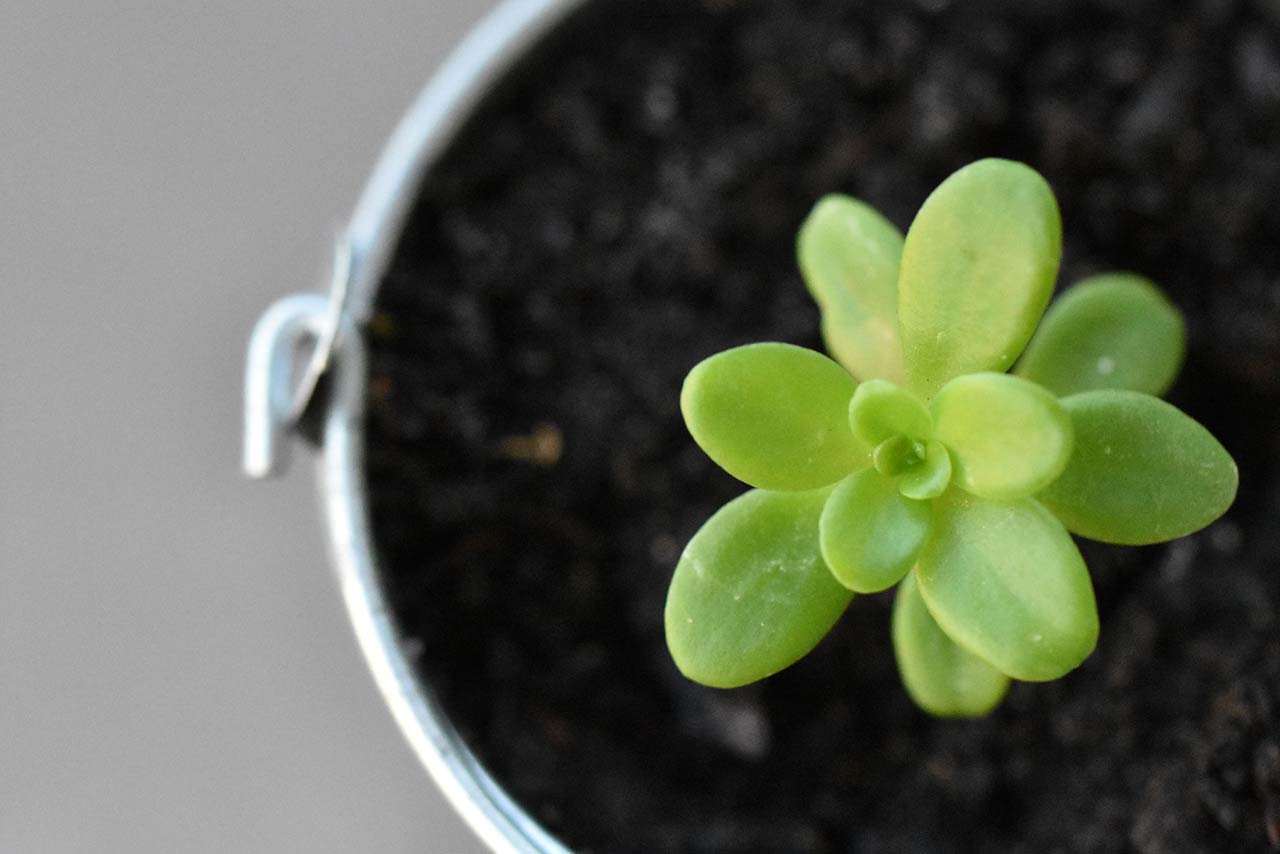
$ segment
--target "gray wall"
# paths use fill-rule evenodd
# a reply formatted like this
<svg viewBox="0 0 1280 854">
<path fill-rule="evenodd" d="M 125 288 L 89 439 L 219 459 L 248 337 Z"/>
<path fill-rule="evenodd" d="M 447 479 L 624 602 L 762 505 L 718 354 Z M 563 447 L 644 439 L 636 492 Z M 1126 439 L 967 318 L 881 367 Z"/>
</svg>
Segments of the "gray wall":
<svg viewBox="0 0 1280 854">
<path fill-rule="evenodd" d="M 243 345 L 257 313 L 280 294 L 315 288 L 328 262 L 328 247 L 396 119 L 451 44 L 491 4 L 485 0 L 214 0 L 5 0 L 0 15 L 0 580 L 0 852 L 479 852 L 399 738 L 359 659 L 324 554 L 308 465 L 276 484 L 248 485 L 237 471 Z"/>
</svg>

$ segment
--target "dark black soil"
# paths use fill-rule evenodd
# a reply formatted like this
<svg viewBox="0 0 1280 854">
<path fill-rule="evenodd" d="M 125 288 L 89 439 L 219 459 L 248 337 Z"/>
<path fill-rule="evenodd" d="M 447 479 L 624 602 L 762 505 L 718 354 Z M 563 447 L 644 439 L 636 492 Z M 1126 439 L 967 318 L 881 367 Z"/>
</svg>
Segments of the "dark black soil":
<svg viewBox="0 0 1280 854">
<path fill-rule="evenodd" d="M 398 618 L 419 665 L 493 774 L 572 848 L 597 852 L 1141 852 L 1147 854 L 1280 851 L 1280 205 L 1280 1 L 798 0 L 784 1 L 600 0 L 514 77 L 425 184 L 367 330 L 373 350 L 368 451 L 376 539 Z M 731 345 L 772 338 L 818 347 L 817 316 L 794 269 L 793 233 L 816 198 L 837 189 L 871 201 L 904 227 L 931 188 L 957 166 L 991 154 L 1026 160 L 1046 174 L 1060 195 L 1066 226 L 1065 282 L 1098 269 L 1131 268 L 1160 280 L 1190 317 L 1190 362 L 1173 399 L 1220 437 L 1242 465 L 1241 500 L 1225 520 L 1185 541 L 1138 550 L 1086 545 L 1103 616 L 1101 646 L 1080 670 L 1056 684 L 1017 685 L 999 712 L 977 723 L 930 720 L 900 690 L 888 639 L 889 596 L 861 597 L 816 653 L 792 670 L 750 689 L 721 693 L 685 683 L 670 664 L 661 635 L 664 593 L 682 543 L 718 505 L 743 490 L 702 455 L 685 433 L 676 406 L 682 376 L 699 359 Z"/>
</svg>

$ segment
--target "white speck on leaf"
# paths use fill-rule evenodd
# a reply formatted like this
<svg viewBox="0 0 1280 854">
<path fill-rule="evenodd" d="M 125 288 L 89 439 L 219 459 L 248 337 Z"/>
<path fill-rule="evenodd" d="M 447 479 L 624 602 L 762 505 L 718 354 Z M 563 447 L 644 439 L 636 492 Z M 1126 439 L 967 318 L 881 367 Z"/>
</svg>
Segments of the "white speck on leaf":
<svg viewBox="0 0 1280 854">
<path fill-rule="evenodd" d="M 1104 376 L 1108 376 L 1114 373 L 1116 365 L 1114 358 L 1103 356 L 1097 360 L 1096 368 L 1099 374 Z"/>
</svg>

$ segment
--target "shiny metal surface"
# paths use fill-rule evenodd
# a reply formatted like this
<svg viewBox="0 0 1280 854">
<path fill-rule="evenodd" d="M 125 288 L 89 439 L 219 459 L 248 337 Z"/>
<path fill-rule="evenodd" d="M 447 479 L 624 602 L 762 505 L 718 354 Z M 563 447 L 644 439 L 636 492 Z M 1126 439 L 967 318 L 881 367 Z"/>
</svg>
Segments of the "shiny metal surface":
<svg viewBox="0 0 1280 854">
<path fill-rule="evenodd" d="M 283 471 L 290 435 L 323 373 L 329 375 L 331 392 L 325 403 L 320 479 L 331 554 L 356 637 L 379 688 L 410 745 L 457 810 L 492 851 L 524 854 L 568 852 L 504 793 L 465 746 L 426 686 L 419 682 L 400 645 L 381 587 L 370 533 L 362 459 L 366 366 L 359 326 L 368 316 L 381 276 L 420 181 L 494 82 L 544 33 L 584 0 L 505 0 L 465 39 L 416 101 L 394 133 L 360 199 L 351 222 L 339 240 L 329 296 L 297 295 L 282 299 L 261 318 L 251 342 L 246 376 L 244 470 L 258 479 Z"/>
</svg>

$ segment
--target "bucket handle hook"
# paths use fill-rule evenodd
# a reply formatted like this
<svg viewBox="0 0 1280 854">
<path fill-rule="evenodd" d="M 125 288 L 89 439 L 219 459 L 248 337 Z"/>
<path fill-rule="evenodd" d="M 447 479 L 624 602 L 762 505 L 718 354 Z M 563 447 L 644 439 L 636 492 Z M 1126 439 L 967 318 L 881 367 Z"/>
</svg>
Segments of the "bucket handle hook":
<svg viewBox="0 0 1280 854">
<path fill-rule="evenodd" d="M 307 408 L 313 401 L 322 378 L 332 366 L 344 330 L 350 327 L 346 320 L 353 262 L 351 242 L 344 238 L 336 242 L 329 296 L 313 293 L 289 295 L 276 302 L 259 319 L 250 338 L 245 378 L 243 470 L 252 479 L 262 479 L 282 474 L 287 470 L 289 442 Z"/>
</svg>

